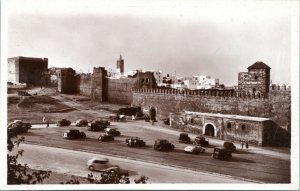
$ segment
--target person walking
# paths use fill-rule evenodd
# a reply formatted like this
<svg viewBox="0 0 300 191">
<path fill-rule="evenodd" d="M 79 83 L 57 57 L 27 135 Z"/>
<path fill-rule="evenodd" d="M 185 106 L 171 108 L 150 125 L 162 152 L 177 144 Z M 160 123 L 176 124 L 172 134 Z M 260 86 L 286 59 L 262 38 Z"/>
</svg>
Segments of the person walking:
<svg viewBox="0 0 300 191">
<path fill-rule="evenodd" d="M 45 114 L 42 119 L 43 123 L 47 122 L 46 121 L 46 119 Z"/>
<path fill-rule="evenodd" d="M 244 141 L 242 141 L 241 144 L 242 150 L 244 146 Z"/>
<path fill-rule="evenodd" d="M 49 120 L 47 120 L 47 126 L 46 126 L 48 129 L 49 125 Z"/>
<path fill-rule="evenodd" d="M 246 143 L 246 149 L 248 149 L 249 145 L 248 144 L 248 140 Z"/>
</svg>

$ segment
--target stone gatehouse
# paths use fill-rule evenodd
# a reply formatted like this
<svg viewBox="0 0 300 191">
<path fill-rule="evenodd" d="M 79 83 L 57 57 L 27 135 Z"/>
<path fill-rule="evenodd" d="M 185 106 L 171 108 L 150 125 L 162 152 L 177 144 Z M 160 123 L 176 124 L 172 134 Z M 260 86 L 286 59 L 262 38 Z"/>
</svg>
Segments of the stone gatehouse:
<svg viewBox="0 0 300 191">
<path fill-rule="evenodd" d="M 259 145 L 259 146 L 274 145 L 279 144 L 277 145 L 289 144 L 285 143 L 288 139 L 287 135 L 282 131 L 280 126 L 276 125 L 272 120 L 268 118 L 258 117 L 254 117 L 237 115 L 233 115 L 206 113 L 185 111 L 185 112 L 170 113 L 170 126 L 173 128 L 179 129 L 183 131 L 192 132 L 207 136 L 218 138 L 223 140 L 242 141 L 246 141 L 252 144 Z"/>
</svg>

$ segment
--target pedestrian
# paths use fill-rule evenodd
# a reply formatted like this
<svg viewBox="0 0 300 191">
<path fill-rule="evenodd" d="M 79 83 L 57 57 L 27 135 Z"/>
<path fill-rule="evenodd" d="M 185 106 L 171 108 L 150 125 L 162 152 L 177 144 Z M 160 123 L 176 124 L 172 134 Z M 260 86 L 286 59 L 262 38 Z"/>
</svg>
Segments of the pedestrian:
<svg viewBox="0 0 300 191">
<path fill-rule="evenodd" d="M 244 141 L 241 142 L 242 150 L 244 146 Z"/>
<path fill-rule="evenodd" d="M 49 126 L 49 120 L 47 120 L 47 129 Z"/>
<path fill-rule="evenodd" d="M 247 150 L 249 145 L 248 144 L 248 140 L 246 143 L 246 148 Z"/>
<path fill-rule="evenodd" d="M 47 122 L 46 121 L 46 119 L 45 114 L 42 119 L 43 123 Z"/>
</svg>

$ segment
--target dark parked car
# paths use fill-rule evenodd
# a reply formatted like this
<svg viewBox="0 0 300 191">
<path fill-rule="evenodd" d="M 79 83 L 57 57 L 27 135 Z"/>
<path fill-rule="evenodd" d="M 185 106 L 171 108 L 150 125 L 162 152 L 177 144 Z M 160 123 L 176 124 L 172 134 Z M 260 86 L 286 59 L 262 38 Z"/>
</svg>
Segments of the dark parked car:
<svg viewBox="0 0 300 191">
<path fill-rule="evenodd" d="M 236 151 L 236 147 L 233 142 L 224 142 L 223 147 L 226 148 L 226 149 L 232 151 L 230 152 L 235 152 Z"/>
<path fill-rule="evenodd" d="M 88 126 L 88 121 L 86 120 L 80 119 L 76 121 L 75 124 L 76 126 L 80 126 L 80 127 L 84 126 Z"/>
<path fill-rule="evenodd" d="M 203 146 L 208 146 L 209 144 L 209 142 L 205 137 L 201 136 L 197 136 L 195 139 L 194 144 L 193 142 L 194 145 Z"/>
<path fill-rule="evenodd" d="M 79 130 L 74 129 L 70 129 L 63 133 L 63 137 L 69 139 L 82 139 L 86 138 L 86 134 L 84 132 L 80 132 Z"/>
<path fill-rule="evenodd" d="M 115 128 L 106 128 L 105 131 L 106 134 L 114 136 L 120 136 L 121 135 L 120 131 L 119 131 Z"/>
<path fill-rule="evenodd" d="M 30 128 L 31 128 L 31 124 L 29 123 L 25 123 L 20 120 L 15 120 L 15 121 L 9 124 L 8 125 L 8 133 L 16 134 L 27 133 Z"/>
<path fill-rule="evenodd" d="M 117 113 L 120 115 L 132 116 L 133 115 L 135 116 L 139 114 L 140 113 L 142 113 L 141 107 L 127 107 L 125 108 L 120 108 Z"/>
<path fill-rule="evenodd" d="M 104 141 L 102 142 L 109 141 L 114 141 L 114 137 L 112 135 L 104 134 L 99 136 L 98 141 Z"/>
<path fill-rule="evenodd" d="M 169 118 L 166 118 L 162 119 L 165 125 L 170 125 L 170 119 Z"/>
<path fill-rule="evenodd" d="M 72 123 L 68 120 L 66 119 L 60 119 L 62 120 L 57 121 L 57 126 L 68 126 Z"/>
<path fill-rule="evenodd" d="M 127 139 L 125 140 L 127 141 L 125 141 L 127 145 L 127 146 L 132 147 L 142 147 L 146 146 L 146 143 L 138 137 L 132 137 Z"/>
<path fill-rule="evenodd" d="M 232 152 L 226 148 L 224 147 L 215 147 L 212 155 L 213 159 L 228 160 L 228 159 L 232 158 Z"/>
<path fill-rule="evenodd" d="M 90 128 L 88 128 L 88 130 L 95 131 L 103 131 L 106 127 L 107 129 L 107 127 L 110 123 L 107 121 L 99 120 L 95 120 L 91 122 Z"/>
<path fill-rule="evenodd" d="M 186 133 L 180 133 L 179 138 L 179 142 L 182 143 L 190 143 L 190 138 L 188 134 Z"/>
<path fill-rule="evenodd" d="M 155 142 L 154 146 L 154 150 L 163 151 L 173 151 L 175 147 L 174 146 L 174 145 L 167 140 L 163 139 L 157 139 Z"/>
</svg>

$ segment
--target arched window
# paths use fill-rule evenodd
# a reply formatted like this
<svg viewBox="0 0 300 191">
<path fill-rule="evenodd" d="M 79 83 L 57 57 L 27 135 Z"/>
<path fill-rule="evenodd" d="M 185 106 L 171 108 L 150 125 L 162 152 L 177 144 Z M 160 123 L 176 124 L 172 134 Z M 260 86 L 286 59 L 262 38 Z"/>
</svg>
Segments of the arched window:
<svg viewBox="0 0 300 191">
<path fill-rule="evenodd" d="M 254 78 L 256 81 L 258 78 L 258 76 L 255 75 Z"/>
</svg>

